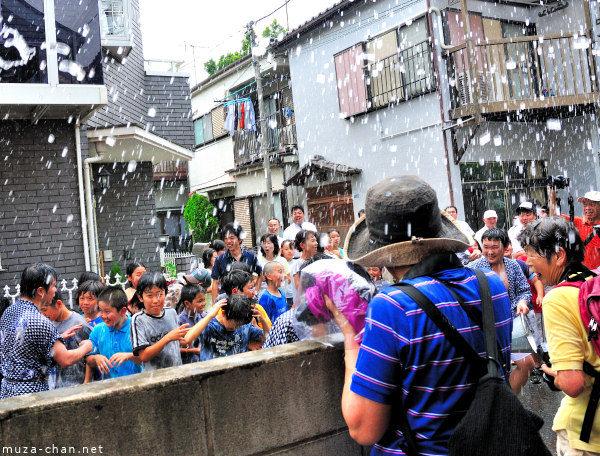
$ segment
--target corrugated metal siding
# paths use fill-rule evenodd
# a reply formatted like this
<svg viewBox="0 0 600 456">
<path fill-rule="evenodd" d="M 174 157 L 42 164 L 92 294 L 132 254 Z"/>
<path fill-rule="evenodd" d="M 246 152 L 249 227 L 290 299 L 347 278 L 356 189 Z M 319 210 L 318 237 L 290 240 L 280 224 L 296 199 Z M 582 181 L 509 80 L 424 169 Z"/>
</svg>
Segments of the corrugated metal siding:
<svg viewBox="0 0 600 456">
<path fill-rule="evenodd" d="M 254 237 L 252 228 L 251 209 L 251 204 L 250 199 L 240 199 L 233 201 L 234 211 L 234 215 L 235 219 L 242 227 L 246 233 L 246 238 L 244 241 L 244 247 L 249 248 L 255 247 L 253 241 Z"/>
<path fill-rule="evenodd" d="M 225 117 L 225 111 L 222 105 L 213 109 L 211 112 L 212 125 L 212 129 L 213 137 L 217 138 L 227 133 L 228 132 L 224 129 Z"/>
<path fill-rule="evenodd" d="M 335 56 L 335 66 L 338 88 L 338 95 L 340 112 L 350 116 L 367 110 L 367 92 L 364 71 L 363 44 L 359 43 L 351 48 Z"/>
</svg>

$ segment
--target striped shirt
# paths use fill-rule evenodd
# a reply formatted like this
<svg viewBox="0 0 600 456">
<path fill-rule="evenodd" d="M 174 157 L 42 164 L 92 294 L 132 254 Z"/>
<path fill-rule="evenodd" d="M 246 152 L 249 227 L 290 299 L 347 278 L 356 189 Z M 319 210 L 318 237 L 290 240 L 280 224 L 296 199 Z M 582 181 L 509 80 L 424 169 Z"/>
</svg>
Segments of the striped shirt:
<svg viewBox="0 0 600 456">
<path fill-rule="evenodd" d="M 369 303 L 364 336 L 351 386 L 354 393 L 379 403 L 393 405 L 398 399 L 402 400 L 419 453 L 430 455 L 447 455 L 450 436 L 472 401 L 477 378 L 470 365 L 427 316 L 408 295 L 394 287 L 387 287 Z M 417 277 L 409 271 L 403 280 L 416 287 L 435 303 L 457 329 L 482 356 L 486 353 L 483 333 L 467 316 L 448 290 L 435 279 L 451 282 L 452 289 L 462 297 L 467 305 L 481 310 L 478 282 L 472 270 L 457 266 L 458 258 L 450 261 L 452 269 L 440 270 L 436 265 L 444 262 L 437 258 L 426 275 Z M 510 340 L 512 321 L 507 293 L 501 280 L 489 270 L 486 274 L 490 283 L 495 314 L 497 338 L 502 348 L 500 356 L 503 364 L 510 366 Z M 372 454 L 404 454 L 400 447 L 404 442 L 401 430 L 386 431 L 382 439 L 373 447 Z"/>
</svg>

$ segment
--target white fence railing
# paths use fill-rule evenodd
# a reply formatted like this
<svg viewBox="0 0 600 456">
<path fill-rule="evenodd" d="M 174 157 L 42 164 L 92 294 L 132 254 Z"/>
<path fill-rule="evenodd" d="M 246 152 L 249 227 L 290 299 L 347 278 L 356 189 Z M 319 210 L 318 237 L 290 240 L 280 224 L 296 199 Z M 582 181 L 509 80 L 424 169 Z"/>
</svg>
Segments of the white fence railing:
<svg viewBox="0 0 600 456">
<path fill-rule="evenodd" d="M 164 248 L 160 248 L 159 250 L 160 262 L 162 268 L 165 264 L 169 263 L 171 264 L 175 264 L 175 258 L 182 258 L 190 256 L 190 252 L 165 252 Z"/>
<path fill-rule="evenodd" d="M 78 280 L 75 278 L 69 280 L 65 279 L 60 280 L 57 287 L 60 292 L 66 294 L 62 297 L 67 301 L 65 302 L 72 310 L 74 307 L 73 302 L 75 293 L 78 287 Z M 11 288 L 7 284 L 3 289 L 4 292 L 2 296 L 7 297 L 14 303 L 16 299 L 20 296 L 20 286 L 18 283 L 14 288 L 15 292 L 11 294 Z M 115 274 L 115 280 L 111 281 L 110 276 L 106 275 L 104 278 L 104 283 L 113 286 L 123 286 L 128 282 L 126 278 L 122 282 L 120 274 Z M 67 285 L 71 282 L 72 286 Z"/>
</svg>

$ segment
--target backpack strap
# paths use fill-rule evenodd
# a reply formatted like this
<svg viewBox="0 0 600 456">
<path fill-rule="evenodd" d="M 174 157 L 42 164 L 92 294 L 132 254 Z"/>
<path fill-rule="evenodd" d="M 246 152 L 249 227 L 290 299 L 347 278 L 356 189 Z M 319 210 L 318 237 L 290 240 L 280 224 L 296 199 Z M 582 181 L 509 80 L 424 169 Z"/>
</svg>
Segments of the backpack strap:
<svg viewBox="0 0 600 456">
<path fill-rule="evenodd" d="M 484 272 L 478 269 L 472 269 L 478 281 L 480 292 L 483 323 L 482 330 L 484 334 L 486 349 L 488 360 L 487 364 L 489 374 L 493 376 L 500 377 L 499 366 L 497 360 L 499 360 L 499 355 L 501 351 L 497 349 L 498 345 L 495 324 L 495 316 L 492 301 L 492 296 L 490 284 Z"/>
<path fill-rule="evenodd" d="M 592 365 L 585 361 L 583 362 L 583 372 L 594 378 L 594 382 L 585 414 L 580 435 L 580 440 L 584 442 L 589 443 L 590 438 L 596 412 L 600 398 L 600 373 L 595 370 Z"/>
<path fill-rule="evenodd" d="M 593 239 L 596 235 L 596 232 L 594 228 L 593 227 L 591 232 L 585 240 L 583 240 L 583 243 L 584 247 L 588 247 L 587 246 Z"/>
</svg>

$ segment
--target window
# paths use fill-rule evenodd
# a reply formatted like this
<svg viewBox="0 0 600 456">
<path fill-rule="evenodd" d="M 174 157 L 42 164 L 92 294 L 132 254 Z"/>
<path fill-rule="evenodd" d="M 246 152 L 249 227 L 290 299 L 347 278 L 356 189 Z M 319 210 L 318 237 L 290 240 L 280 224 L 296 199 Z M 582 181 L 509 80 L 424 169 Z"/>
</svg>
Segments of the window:
<svg viewBox="0 0 600 456">
<path fill-rule="evenodd" d="M 99 0 L 100 19 L 100 23 L 102 35 L 102 45 L 115 57 L 119 59 L 125 57 L 131 51 L 129 5 L 129 0 Z"/>
<path fill-rule="evenodd" d="M 474 228 L 482 225 L 481 221 L 484 210 L 493 209 L 498 213 L 498 227 L 508 229 L 512 225 L 511 216 L 515 215 L 517 208 L 522 201 L 536 199 L 544 205 L 547 201 L 546 191 L 547 173 L 546 163 L 541 160 L 519 160 L 521 161 L 487 162 L 482 164 L 475 162 L 461 163 L 460 168 L 466 221 Z"/>
<path fill-rule="evenodd" d="M 428 31 L 426 17 L 422 17 L 408 25 L 387 32 L 364 43 L 360 43 L 334 56 L 337 79 L 340 110 L 346 117 L 359 113 L 383 107 L 395 102 L 399 102 L 435 90 L 435 79 L 433 71 L 433 60 Z"/>
<path fill-rule="evenodd" d="M 101 27 L 103 35 L 116 37 L 123 37 L 128 38 L 128 20 L 127 20 L 125 0 L 100 0 L 100 17 Z"/>
<path fill-rule="evenodd" d="M 223 106 L 221 105 L 212 110 L 208 113 L 194 120 L 195 145 L 199 146 L 222 137 L 229 133 L 224 129 L 225 119 L 225 112 Z"/>
</svg>

